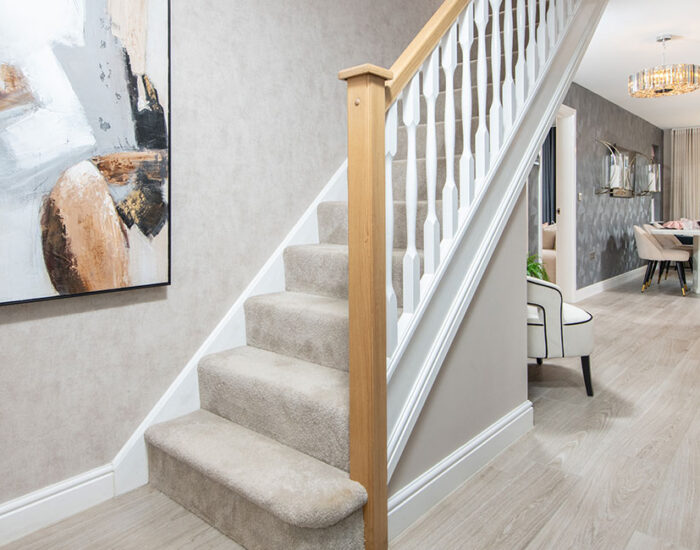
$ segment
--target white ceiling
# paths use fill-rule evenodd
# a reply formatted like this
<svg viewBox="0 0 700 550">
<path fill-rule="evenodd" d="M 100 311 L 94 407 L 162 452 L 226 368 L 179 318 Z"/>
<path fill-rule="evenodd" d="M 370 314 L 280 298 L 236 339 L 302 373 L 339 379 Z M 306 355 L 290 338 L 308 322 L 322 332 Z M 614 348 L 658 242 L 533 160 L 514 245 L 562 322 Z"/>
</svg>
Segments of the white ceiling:
<svg viewBox="0 0 700 550">
<path fill-rule="evenodd" d="M 667 45 L 667 63 L 691 63 L 700 64 L 700 0 L 610 0 L 605 12 L 577 73 L 575 81 L 581 85 L 654 124 L 662 128 L 700 126 L 700 91 L 678 96 L 643 99 L 629 97 L 627 89 L 628 76 L 644 68 L 662 64 L 662 46 L 655 41 L 657 34 L 670 33 L 674 37 Z"/>
</svg>

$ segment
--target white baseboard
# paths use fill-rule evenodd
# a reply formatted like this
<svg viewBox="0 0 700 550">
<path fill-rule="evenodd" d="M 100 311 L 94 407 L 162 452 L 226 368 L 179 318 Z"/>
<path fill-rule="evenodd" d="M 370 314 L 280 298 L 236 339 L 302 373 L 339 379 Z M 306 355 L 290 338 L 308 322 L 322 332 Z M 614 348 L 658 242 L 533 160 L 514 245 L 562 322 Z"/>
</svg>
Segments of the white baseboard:
<svg viewBox="0 0 700 550">
<path fill-rule="evenodd" d="M 113 466 L 109 464 L 4 503 L 0 507 L 0 546 L 7 544 L 42 528 L 55 523 L 114 497 L 114 483 Z"/>
<path fill-rule="evenodd" d="M 429 510 L 482 468 L 490 461 L 533 427 L 533 417 L 532 402 L 527 400 L 474 438 L 432 467 L 389 498 L 389 540 L 393 539 Z"/>
<path fill-rule="evenodd" d="M 142 486 L 148 483 L 148 465 L 144 433 L 151 425 L 178 417 L 198 409 L 200 405 L 197 372 L 197 366 L 202 356 L 246 344 L 244 303 L 251 296 L 285 290 L 285 282 L 283 252 L 288 246 L 319 243 L 317 208 L 322 201 L 347 201 L 347 161 L 345 161 L 333 176 L 227 313 L 188 362 L 178 376 L 124 445 L 110 464 L 58 483 L 0 505 L 0 546 L 83 511 L 104 501 Z"/>
<path fill-rule="evenodd" d="M 647 266 L 644 266 L 633 270 L 591 285 L 577 290 L 574 304 L 591 297 L 601 292 L 615 288 L 625 284 L 636 279 L 639 279 L 641 285 L 641 279 Z"/>
</svg>

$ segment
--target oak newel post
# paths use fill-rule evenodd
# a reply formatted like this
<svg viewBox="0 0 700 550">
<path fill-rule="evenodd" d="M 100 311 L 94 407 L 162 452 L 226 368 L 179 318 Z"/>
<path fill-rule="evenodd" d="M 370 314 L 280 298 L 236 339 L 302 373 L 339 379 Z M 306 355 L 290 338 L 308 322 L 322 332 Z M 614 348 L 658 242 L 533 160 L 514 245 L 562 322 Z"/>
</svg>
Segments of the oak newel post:
<svg viewBox="0 0 700 550">
<path fill-rule="evenodd" d="M 368 493 L 368 501 L 364 509 L 365 543 L 368 550 L 387 549 L 387 454 L 386 397 L 386 329 L 385 134 L 385 120 L 386 106 L 385 81 L 392 79 L 392 73 L 385 69 L 368 64 L 340 71 L 339 78 L 348 82 L 348 199 L 349 291 L 350 477 L 364 486 Z"/>
</svg>

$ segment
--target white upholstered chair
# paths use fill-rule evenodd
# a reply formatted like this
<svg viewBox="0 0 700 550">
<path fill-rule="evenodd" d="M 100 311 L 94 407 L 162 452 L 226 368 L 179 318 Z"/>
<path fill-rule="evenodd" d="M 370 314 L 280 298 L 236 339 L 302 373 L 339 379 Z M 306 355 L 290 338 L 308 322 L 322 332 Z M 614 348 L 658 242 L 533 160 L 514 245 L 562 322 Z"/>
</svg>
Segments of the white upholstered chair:
<svg viewBox="0 0 700 550">
<path fill-rule="evenodd" d="M 593 392 L 590 369 L 590 355 L 594 347 L 593 316 L 585 310 L 564 302 L 560 288 L 554 284 L 534 278 L 527 277 L 528 312 L 527 329 L 528 345 L 528 357 L 537 359 L 539 365 L 544 358 L 581 357 L 581 361 L 585 386 L 588 395 L 593 397 Z"/>
</svg>

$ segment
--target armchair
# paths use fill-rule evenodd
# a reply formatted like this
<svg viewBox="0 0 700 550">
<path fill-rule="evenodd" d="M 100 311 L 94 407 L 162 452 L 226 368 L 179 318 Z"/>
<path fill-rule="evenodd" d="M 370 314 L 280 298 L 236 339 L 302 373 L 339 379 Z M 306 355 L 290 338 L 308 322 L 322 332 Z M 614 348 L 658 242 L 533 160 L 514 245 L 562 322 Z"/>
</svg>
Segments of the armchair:
<svg viewBox="0 0 700 550">
<path fill-rule="evenodd" d="M 528 318 L 527 322 L 528 348 L 528 357 L 537 359 L 538 364 L 542 364 L 543 358 L 581 357 L 582 370 L 587 394 L 593 397 L 593 391 L 590 370 L 590 355 L 594 347 L 593 316 L 584 310 L 563 301 L 561 290 L 557 285 L 527 276 Z"/>
</svg>

